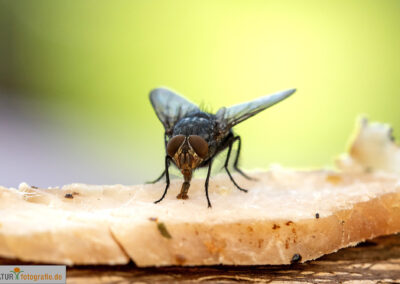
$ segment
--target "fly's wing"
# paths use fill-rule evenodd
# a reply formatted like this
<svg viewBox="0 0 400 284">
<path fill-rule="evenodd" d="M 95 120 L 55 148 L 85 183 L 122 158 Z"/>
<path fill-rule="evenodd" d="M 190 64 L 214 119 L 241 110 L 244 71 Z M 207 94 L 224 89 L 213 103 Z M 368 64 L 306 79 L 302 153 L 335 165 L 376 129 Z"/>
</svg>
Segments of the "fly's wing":
<svg viewBox="0 0 400 284">
<path fill-rule="evenodd" d="M 164 88 L 157 88 L 152 90 L 149 95 L 151 103 L 155 111 L 157 116 L 162 123 L 165 129 L 166 135 L 171 135 L 174 125 L 182 118 L 188 114 L 199 110 L 198 106 L 197 106 L 171 90 Z"/>
<path fill-rule="evenodd" d="M 235 125 L 247 119 L 271 106 L 283 100 L 288 97 L 296 91 L 296 89 L 291 89 L 284 91 L 280 92 L 270 95 L 262 97 L 252 101 L 239 104 L 232 106 L 228 108 L 224 107 L 220 108 L 216 114 L 217 121 L 221 132 L 226 132 Z"/>
</svg>

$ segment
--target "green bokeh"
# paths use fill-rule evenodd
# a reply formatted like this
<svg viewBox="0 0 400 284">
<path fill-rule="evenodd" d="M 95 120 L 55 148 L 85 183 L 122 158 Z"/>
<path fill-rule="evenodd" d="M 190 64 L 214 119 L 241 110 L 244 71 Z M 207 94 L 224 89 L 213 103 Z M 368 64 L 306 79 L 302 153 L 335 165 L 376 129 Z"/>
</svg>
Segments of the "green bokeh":
<svg viewBox="0 0 400 284">
<path fill-rule="evenodd" d="M 263 168 L 273 163 L 296 167 L 329 165 L 334 157 L 345 150 L 346 142 L 359 114 L 367 114 L 371 119 L 391 123 L 397 134 L 400 129 L 400 1 L 320 1 L 133 1 L 53 1 L 1 1 L 1 7 L 11 20 L 13 51 L 11 57 L 14 85 L 20 90 L 50 105 L 36 112 L 63 122 L 66 131 L 80 129 L 79 141 L 96 141 L 90 147 L 110 154 L 110 159 L 118 153 L 126 153 L 126 158 L 120 165 L 128 168 L 130 164 L 142 164 L 143 179 L 156 175 L 162 167 L 162 127 L 151 108 L 148 98 L 149 91 L 156 86 L 168 86 L 183 94 L 192 101 L 203 104 L 215 111 L 221 106 L 227 106 L 280 90 L 295 87 L 299 91 L 289 99 L 239 125 L 235 130 L 244 137 L 242 163 L 245 168 Z"/>
</svg>

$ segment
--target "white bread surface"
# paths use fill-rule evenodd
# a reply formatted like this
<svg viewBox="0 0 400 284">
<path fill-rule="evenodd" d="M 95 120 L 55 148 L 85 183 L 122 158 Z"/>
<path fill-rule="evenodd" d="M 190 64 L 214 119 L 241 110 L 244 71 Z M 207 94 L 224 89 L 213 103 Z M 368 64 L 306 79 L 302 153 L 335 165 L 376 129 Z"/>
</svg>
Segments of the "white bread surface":
<svg viewBox="0 0 400 284">
<path fill-rule="evenodd" d="M 165 200 L 158 204 L 152 203 L 161 196 L 165 186 L 164 181 L 151 185 L 121 186 L 95 186 L 80 184 L 67 185 L 61 188 L 39 189 L 22 183 L 18 189 L 0 187 L 0 257 L 47 263 L 82 264 L 125 264 L 132 260 L 139 266 L 194 265 L 232 264 L 237 265 L 286 264 L 293 262 L 303 262 L 377 236 L 400 232 L 400 176 L 395 172 L 365 169 L 361 159 L 353 157 L 351 152 L 340 163 L 342 170 L 293 171 L 276 167 L 266 172 L 254 172 L 249 174 L 258 180 L 250 182 L 239 175 L 234 175 L 235 180 L 250 192 L 244 193 L 236 189 L 225 173 L 210 179 L 210 197 L 213 207 L 208 209 L 204 189 L 204 179 L 194 179 L 190 187 L 188 200 L 175 199 L 182 183 L 181 179 L 173 180 Z"/>
</svg>

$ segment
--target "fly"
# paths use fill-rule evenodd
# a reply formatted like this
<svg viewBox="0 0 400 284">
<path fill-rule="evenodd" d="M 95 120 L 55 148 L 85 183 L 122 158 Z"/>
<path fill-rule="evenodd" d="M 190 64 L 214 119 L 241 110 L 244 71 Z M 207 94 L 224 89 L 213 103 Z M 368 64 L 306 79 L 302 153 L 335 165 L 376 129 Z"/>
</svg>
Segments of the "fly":
<svg viewBox="0 0 400 284">
<path fill-rule="evenodd" d="M 180 192 L 177 196 L 178 199 L 188 199 L 188 194 L 193 171 L 198 168 L 204 167 L 208 167 L 207 176 L 205 182 L 205 192 L 209 208 L 211 205 L 208 190 L 211 168 L 214 157 L 224 150 L 228 149 L 224 167 L 230 179 L 237 189 L 247 193 L 247 190 L 239 186 L 233 178 L 228 167 L 230 157 L 233 145 L 236 141 L 238 144 L 238 148 L 233 166 L 235 170 L 248 179 L 252 179 L 238 168 L 238 163 L 241 146 L 241 140 L 240 136 L 234 134 L 232 127 L 288 97 L 295 92 L 295 88 L 259 98 L 252 101 L 239 104 L 227 108 L 223 106 L 214 114 L 201 111 L 199 107 L 173 91 L 166 88 L 156 88 L 150 92 L 150 100 L 157 116 L 165 128 L 164 141 L 166 151 L 165 162 L 165 170 L 155 182 L 160 181 L 165 175 L 166 179 L 166 186 L 163 194 L 160 199 L 154 202 L 158 203 L 164 199 L 170 185 L 169 172 L 169 167 L 171 162 L 180 169 L 184 179 Z"/>
</svg>

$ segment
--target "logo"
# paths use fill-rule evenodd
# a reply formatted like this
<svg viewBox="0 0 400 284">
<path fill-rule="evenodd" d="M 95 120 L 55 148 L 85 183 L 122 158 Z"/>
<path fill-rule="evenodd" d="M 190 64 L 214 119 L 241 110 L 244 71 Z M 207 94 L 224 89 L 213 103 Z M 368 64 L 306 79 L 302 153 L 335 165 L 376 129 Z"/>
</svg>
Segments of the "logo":
<svg viewBox="0 0 400 284">
<path fill-rule="evenodd" d="M 25 272 L 23 271 L 21 271 L 19 267 L 15 267 L 14 269 L 9 272 L 12 272 L 15 276 L 17 281 L 18 279 L 19 281 L 19 276 L 21 272 Z"/>
<path fill-rule="evenodd" d="M 57 283 L 64 284 L 66 283 L 66 266 L 62 265 L 20 265 L 0 265 L 0 284 L 14 283 L 15 284 L 29 283 L 38 284 L 44 283 L 55 284 Z"/>
</svg>

